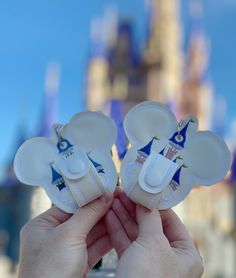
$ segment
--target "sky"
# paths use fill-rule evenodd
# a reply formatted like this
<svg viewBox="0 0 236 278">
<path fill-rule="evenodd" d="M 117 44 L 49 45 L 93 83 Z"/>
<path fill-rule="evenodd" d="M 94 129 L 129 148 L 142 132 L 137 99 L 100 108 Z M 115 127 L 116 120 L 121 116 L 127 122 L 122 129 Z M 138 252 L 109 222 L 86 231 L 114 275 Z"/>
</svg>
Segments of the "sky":
<svg viewBox="0 0 236 278">
<path fill-rule="evenodd" d="M 11 160 L 15 151 L 19 127 L 23 125 L 27 135 L 31 137 L 37 133 L 42 113 L 43 103 L 45 71 L 49 61 L 58 61 L 61 65 L 61 81 L 59 91 L 59 122 L 66 123 L 72 115 L 84 109 L 83 102 L 85 89 L 86 71 L 88 62 L 90 47 L 89 37 L 91 20 L 95 17 L 103 14 L 105 7 L 115 5 L 118 9 L 121 16 L 129 16 L 134 20 L 135 28 L 134 34 L 137 47 L 141 45 L 147 28 L 146 24 L 147 20 L 145 10 L 144 0 L 88 0 L 84 1 L 78 0 L 0 0 L 0 122 L 1 128 L 0 145 L 0 172 L 7 162 Z M 230 129 L 236 118 L 235 106 L 236 100 L 236 60 L 235 56 L 236 42 L 235 28 L 236 24 L 236 0 L 205 0 L 205 30 L 211 42 L 211 54 L 209 70 L 216 95 L 222 95 L 227 101 L 227 128 Z M 189 29 L 188 8 L 188 0 L 182 0 L 182 8 L 181 12 L 184 29 L 184 40 L 186 41 Z"/>
</svg>

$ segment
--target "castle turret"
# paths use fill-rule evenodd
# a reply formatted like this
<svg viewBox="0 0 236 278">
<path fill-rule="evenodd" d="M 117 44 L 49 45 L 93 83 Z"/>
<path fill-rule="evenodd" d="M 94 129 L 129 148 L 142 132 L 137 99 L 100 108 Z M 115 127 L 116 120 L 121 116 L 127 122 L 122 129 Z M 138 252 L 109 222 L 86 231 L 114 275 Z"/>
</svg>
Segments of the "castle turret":
<svg viewBox="0 0 236 278">
<path fill-rule="evenodd" d="M 57 143 L 57 147 L 59 152 L 59 154 L 66 152 L 71 148 L 74 146 L 67 140 L 62 137 L 60 138 L 60 142 Z"/>
<path fill-rule="evenodd" d="M 92 159 L 89 155 L 88 153 L 87 155 L 90 161 L 96 169 L 98 173 L 105 173 L 103 166 L 99 163 Z"/>
<path fill-rule="evenodd" d="M 181 28 L 179 6 L 179 0 L 152 0 L 150 8 L 152 9 L 151 13 L 151 24 L 149 33 L 150 35 L 144 53 L 144 65 L 147 77 L 147 98 L 151 100 L 156 100 L 163 103 L 167 103 L 172 107 L 174 102 L 178 105 L 180 98 L 182 75 L 182 62 L 181 39 Z"/>
<path fill-rule="evenodd" d="M 170 139 L 169 138 L 170 145 L 177 149 L 183 149 L 185 145 L 186 141 L 186 136 L 187 130 L 189 126 L 190 123 L 192 122 L 194 122 L 190 119 L 186 124 L 180 131 L 176 131 Z"/>
<path fill-rule="evenodd" d="M 39 131 L 37 135 L 40 136 L 46 136 L 46 137 L 50 135 L 51 126 L 57 121 L 58 117 L 58 93 L 60 82 L 60 73 L 61 69 L 60 66 L 61 65 L 56 62 L 50 62 L 47 66 L 46 72 L 45 83 L 45 90 L 43 107 L 42 112 L 42 117 L 40 118 L 40 122 Z"/>
<path fill-rule="evenodd" d="M 63 178 L 55 169 L 52 165 L 50 165 L 52 177 L 51 181 L 52 185 L 55 185 L 59 190 L 60 191 L 64 188 L 66 187 L 65 182 Z"/>
<path fill-rule="evenodd" d="M 183 164 L 176 172 L 173 177 L 173 178 L 170 183 L 170 185 L 174 192 L 175 191 L 176 191 L 180 185 L 180 180 L 182 168 L 185 166 Z"/>
<path fill-rule="evenodd" d="M 155 141 L 153 140 L 157 140 L 159 139 L 155 136 L 154 136 L 151 141 L 146 144 L 145 146 L 141 148 L 137 151 L 138 153 L 135 163 L 136 162 L 140 164 L 143 164 L 149 155 L 150 155 L 153 142 Z"/>
<path fill-rule="evenodd" d="M 209 78 L 208 65 L 209 48 L 209 44 L 204 31 L 203 14 L 203 4 L 202 0 L 193 0 L 190 2 L 191 6 L 191 29 L 189 38 L 187 58 L 185 77 L 183 88 L 183 93 L 181 103 L 182 118 L 190 114 L 197 117 L 199 122 L 199 129 L 209 129 L 211 124 L 212 104 L 212 86 Z"/>
<path fill-rule="evenodd" d="M 109 50 L 112 46 L 116 40 L 117 26 L 117 17 L 115 9 L 108 9 L 103 17 L 99 18 L 95 18 L 92 22 L 91 27 L 91 47 L 88 67 L 87 90 L 86 96 L 87 102 L 87 109 L 94 111 L 100 111 L 107 112 L 107 103 L 109 100 L 111 90 L 109 76 L 109 59 L 108 54 Z"/>
</svg>

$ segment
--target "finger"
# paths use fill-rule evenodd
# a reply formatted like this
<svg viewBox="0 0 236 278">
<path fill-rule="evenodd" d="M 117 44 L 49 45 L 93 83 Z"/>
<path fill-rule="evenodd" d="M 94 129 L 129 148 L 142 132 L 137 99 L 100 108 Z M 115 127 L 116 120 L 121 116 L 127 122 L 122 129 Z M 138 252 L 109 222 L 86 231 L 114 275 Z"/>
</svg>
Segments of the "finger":
<svg viewBox="0 0 236 278">
<path fill-rule="evenodd" d="M 86 242 L 88 247 L 94 243 L 95 241 L 103 236 L 107 233 L 105 222 L 105 221 L 102 217 L 102 220 L 101 220 L 92 228 L 87 237 Z"/>
<path fill-rule="evenodd" d="M 93 243 L 88 249 L 88 264 L 90 269 L 106 254 L 112 249 L 112 246 L 111 241 L 108 235 L 108 233 Z"/>
<path fill-rule="evenodd" d="M 86 237 L 89 232 L 93 227 L 104 215 L 110 207 L 113 199 L 113 197 L 111 193 L 106 193 L 106 194 L 84 206 L 84 207 L 79 208 L 75 213 L 68 221 L 63 224 L 62 224 L 69 234 L 70 233 L 73 235 L 84 236 L 86 239 Z"/>
<path fill-rule="evenodd" d="M 115 191 L 113 195 L 115 195 L 113 196 L 118 198 L 122 191 L 121 187 L 119 186 L 117 186 Z"/>
<path fill-rule="evenodd" d="M 109 235 L 111 240 L 112 245 L 116 251 L 118 256 L 118 258 L 120 258 L 124 251 L 128 248 L 131 243 L 131 242 L 126 233 L 124 229 L 116 215 L 112 210 L 109 210 L 105 217 L 107 229 Z"/>
<path fill-rule="evenodd" d="M 170 243 L 172 247 L 180 248 L 181 247 L 190 246 L 188 245 L 194 246 L 193 240 L 192 239 L 188 231 L 184 225 L 174 211 L 170 209 L 166 210 L 164 210 L 160 212 L 163 226 L 164 233 Z"/>
<path fill-rule="evenodd" d="M 119 195 L 119 198 L 122 203 L 133 218 L 136 218 L 136 204 L 128 198 L 128 196 L 123 192 L 122 191 Z"/>
<path fill-rule="evenodd" d="M 147 239 L 148 238 L 152 240 L 155 239 L 160 239 L 164 240 L 165 238 L 164 234 L 163 233 L 162 223 L 159 211 L 156 209 L 152 211 L 138 204 L 137 209 L 137 220 L 139 228 L 139 238 L 143 238 Z"/>
<path fill-rule="evenodd" d="M 125 230 L 127 235 L 131 241 L 133 241 L 137 238 L 138 232 L 138 227 L 136 222 L 129 213 L 119 199 L 114 199 L 112 206 L 112 210 L 114 211 L 120 222 Z"/>
<path fill-rule="evenodd" d="M 65 212 L 55 206 L 52 207 L 31 221 L 33 222 L 37 225 L 40 225 L 40 227 L 45 228 L 55 227 L 68 220 L 72 215 Z"/>
</svg>

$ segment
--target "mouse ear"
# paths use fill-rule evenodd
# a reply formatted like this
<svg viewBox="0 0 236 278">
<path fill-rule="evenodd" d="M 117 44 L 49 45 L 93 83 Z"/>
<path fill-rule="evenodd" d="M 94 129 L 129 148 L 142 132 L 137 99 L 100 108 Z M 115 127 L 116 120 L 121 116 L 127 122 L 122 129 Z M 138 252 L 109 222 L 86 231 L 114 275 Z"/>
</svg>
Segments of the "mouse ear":
<svg viewBox="0 0 236 278">
<path fill-rule="evenodd" d="M 99 112 L 85 112 L 76 114 L 70 121 L 69 124 L 64 127 L 62 133 L 62 137 L 70 138 L 71 142 L 79 147 L 85 151 L 98 150 L 105 150 L 109 151 L 114 143 L 117 133 L 116 126 L 110 118 Z"/>
<path fill-rule="evenodd" d="M 171 134 L 175 131 L 178 123 L 173 113 L 165 106 L 157 102 L 146 101 L 139 104 L 132 108 L 127 114 L 124 120 L 124 128 L 127 136 L 129 140 L 133 143 L 135 142 L 144 143 L 154 136 L 160 139 L 163 138 L 169 138 Z"/>
<path fill-rule="evenodd" d="M 49 139 L 40 137 L 36 137 L 29 140 L 22 144 L 18 150 L 15 156 L 14 163 L 14 168 L 17 178 L 22 182 L 26 184 L 33 185 L 44 185 L 51 178 L 51 174 L 49 164 L 55 160 L 57 150 L 56 150 L 55 146 Z"/>
<path fill-rule="evenodd" d="M 193 185 L 210 185 L 215 183 L 223 179 L 229 170 L 232 162 L 231 154 L 228 148 L 225 143 L 220 137 L 213 133 L 208 131 L 201 131 L 203 132 L 198 132 L 189 140 L 184 153 L 184 161 L 188 168 L 188 172 L 192 174 L 193 180 Z"/>
</svg>

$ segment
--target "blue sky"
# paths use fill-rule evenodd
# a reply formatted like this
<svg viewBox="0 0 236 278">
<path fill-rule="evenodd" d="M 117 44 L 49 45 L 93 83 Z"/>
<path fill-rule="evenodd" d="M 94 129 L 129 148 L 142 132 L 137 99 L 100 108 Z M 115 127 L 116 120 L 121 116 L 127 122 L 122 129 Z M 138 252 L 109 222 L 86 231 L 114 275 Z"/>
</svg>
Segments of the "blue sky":
<svg viewBox="0 0 236 278">
<path fill-rule="evenodd" d="M 24 119 L 26 131 L 29 136 L 34 135 L 37 131 L 43 104 L 45 70 L 48 62 L 54 60 L 59 61 L 62 67 L 61 84 L 59 92 L 59 122 L 66 122 L 75 113 L 83 109 L 82 98 L 85 86 L 86 67 L 89 55 L 89 33 L 91 19 L 96 16 L 102 15 L 106 6 L 112 4 L 116 5 L 121 15 L 131 17 L 135 22 L 135 40 L 140 43 L 145 34 L 146 24 L 144 0 L 95 0 L 78 1 L 74 0 L 20 0 L 0 0 L 0 122 L 1 126 L 0 149 L 0 168 L 13 155 L 15 139 L 20 122 Z M 236 0 L 205 0 L 205 29 L 211 41 L 211 50 L 210 71 L 216 94 L 224 95 L 227 101 L 228 107 L 227 111 L 228 129 L 236 115 L 235 109 L 236 97 L 236 59 L 234 54 L 236 47 Z M 182 0 L 182 15 L 185 31 L 185 38 L 188 31 L 189 21 L 187 17 L 188 9 L 188 0 Z"/>
</svg>

